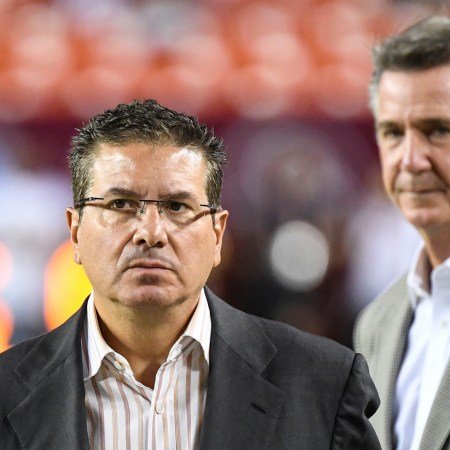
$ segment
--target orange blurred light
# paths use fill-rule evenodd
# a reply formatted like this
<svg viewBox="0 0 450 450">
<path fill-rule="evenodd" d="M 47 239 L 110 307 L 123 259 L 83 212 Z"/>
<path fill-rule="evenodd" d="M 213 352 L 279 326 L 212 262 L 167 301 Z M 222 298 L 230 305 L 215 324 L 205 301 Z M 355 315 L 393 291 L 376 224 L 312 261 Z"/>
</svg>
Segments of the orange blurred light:
<svg viewBox="0 0 450 450">
<path fill-rule="evenodd" d="M 12 314 L 8 307 L 0 300 L 0 352 L 4 351 L 10 347 L 10 340 L 12 336 L 14 327 L 14 322 Z"/>
<path fill-rule="evenodd" d="M 68 318 L 80 307 L 87 295 L 91 292 L 92 288 L 90 283 L 82 267 L 76 264 L 73 260 L 73 251 L 69 240 L 59 246 L 53 254 L 47 266 L 44 284 L 44 319 L 47 330 L 51 330 L 63 323 Z"/>
</svg>

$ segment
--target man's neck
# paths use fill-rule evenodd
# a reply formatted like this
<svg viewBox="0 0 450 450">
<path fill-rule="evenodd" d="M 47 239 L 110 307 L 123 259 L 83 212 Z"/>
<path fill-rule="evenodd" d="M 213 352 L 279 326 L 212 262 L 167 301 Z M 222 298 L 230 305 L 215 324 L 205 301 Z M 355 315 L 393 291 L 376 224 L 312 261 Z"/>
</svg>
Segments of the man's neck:
<svg viewBox="0 0 450 450">
<path fill-rule="evenodd" d="M 153 388 L 157 372 L 162 364 L 166 361 L 171 348 L 183 332 L 190 320 L 198 303 L 193 304 L 186 301 L 179 305 L 163 308 L 158 307 L 146 309 L 135 309 L 111 302 L 104 305 L 102 301 L 95 304 L 100 330 L 105 341 L 113 350 L 125 357 L 130 365 L 136 379 L 145 385 Z"/>
<path fill-rule="evenodd" d="M 434 268 L 445 261 L 450 255 L 450 227 L 446 229 L 436 230 L 432 233 L 419 230 L 422 237 L 424 241 L 425 249 L 430 262 L 432 268 Z"/>
</svg>

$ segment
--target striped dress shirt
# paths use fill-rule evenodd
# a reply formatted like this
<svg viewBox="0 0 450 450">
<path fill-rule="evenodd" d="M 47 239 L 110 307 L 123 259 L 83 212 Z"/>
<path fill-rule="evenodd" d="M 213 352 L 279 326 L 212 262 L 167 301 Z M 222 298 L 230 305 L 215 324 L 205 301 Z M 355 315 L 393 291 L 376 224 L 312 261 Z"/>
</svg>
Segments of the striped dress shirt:
<svg viewBox="0 0 450 450">
<path fill-rule="evenodd" d="M 153 390 L 136 380 L 130 366 L 125 358 L 110 348 L 103 338 L 100 331 L 92 294 L 89 299 L 82 339 L 83 369 L 87 426 L 90 448 L 98 450 L 194 450 L 198 448 L 206 398 L 206 390 L 209 367 L 209 351 L 211 332 L 211 320 L 209 307 L 203 290 L 198 305 L 186 329 L 171 349 L 167 359 L 158 370 Z"/>
</svg>

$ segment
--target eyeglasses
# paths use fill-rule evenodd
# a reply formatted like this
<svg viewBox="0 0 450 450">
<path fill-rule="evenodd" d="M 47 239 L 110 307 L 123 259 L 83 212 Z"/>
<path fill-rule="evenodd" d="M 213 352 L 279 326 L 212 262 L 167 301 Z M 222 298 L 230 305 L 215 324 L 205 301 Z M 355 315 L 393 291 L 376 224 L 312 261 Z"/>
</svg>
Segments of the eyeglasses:
<svg viewBox="0 0 450 450">
<path fill-rule="evenodd" d="M 140 218 L 145 212 L 146 206 L 149 202 L 155 204 L 162 220 L 166 224 L 178 227 L 186 226 L 202 217 L 206 214 L 211 214 L 214 221 L 214 215 L 219 208 L 210 204 L 197 204 L 188 201 L 170 200 L 159 200 L 120 198 L 116 197 L 107 198 L 100 197 L 86 197 L 75 202 L 75 208 L 81 209 L 87 206 L 93 206 L 102 208 L 102 216 L 106 223 L 110 225 L 119 225 L 128 224 L 132 221 Z M 209 209 L 203 211 L 201 207 Z"/>
</svg>

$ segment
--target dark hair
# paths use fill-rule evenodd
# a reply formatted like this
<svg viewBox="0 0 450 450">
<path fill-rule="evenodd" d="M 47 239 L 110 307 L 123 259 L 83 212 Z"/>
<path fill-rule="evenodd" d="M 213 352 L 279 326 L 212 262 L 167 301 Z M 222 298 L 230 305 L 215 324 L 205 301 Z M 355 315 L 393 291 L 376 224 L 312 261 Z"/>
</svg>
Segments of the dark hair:
<svg viewBox="0 0 450 450">
<path fill-rule="evenodd" d="M 75 202 L 86 196 L 93 182 L 92 175 L 92 170 L 100 144 L 125 145 L 131 143 L 149 143 L 159 145 L 172 145 L 179 148 L 186 147 L 201 152 L 205 158 L 207 170 L 205 184 L 205 189 L 209 203 L 216 206 L 220 205 L 223 174 L 223 166 L 228 160 L 222 140 L 214 136 L 213 131 L 208 129 L 206 125 L 199 123 L 198 119 L 169 109 L 161 105 L 156 100 L 148 100 L 135 100 L 127 104 L 120 104 L 116 107 L 105 111 L 91 118 L 87 124 L 81 128 L 73 138 L 69 158 L 69 165 L 72 177 L 72 189 Z"/>
<path fill-rule="evenodd" d="M 375 106 L 378 86 L 383 72 L 388 70 L 395 71 L 418 71 L 425 70 L 450 63 L 450 19 L 446 16 L 435 16 L 420 20 L 397 35 L 390 36 L 374 47 L 372 54 L 374 68 L 369 89 L 369 95 L 371 110 L 376 113 Z"/>
</svg>

